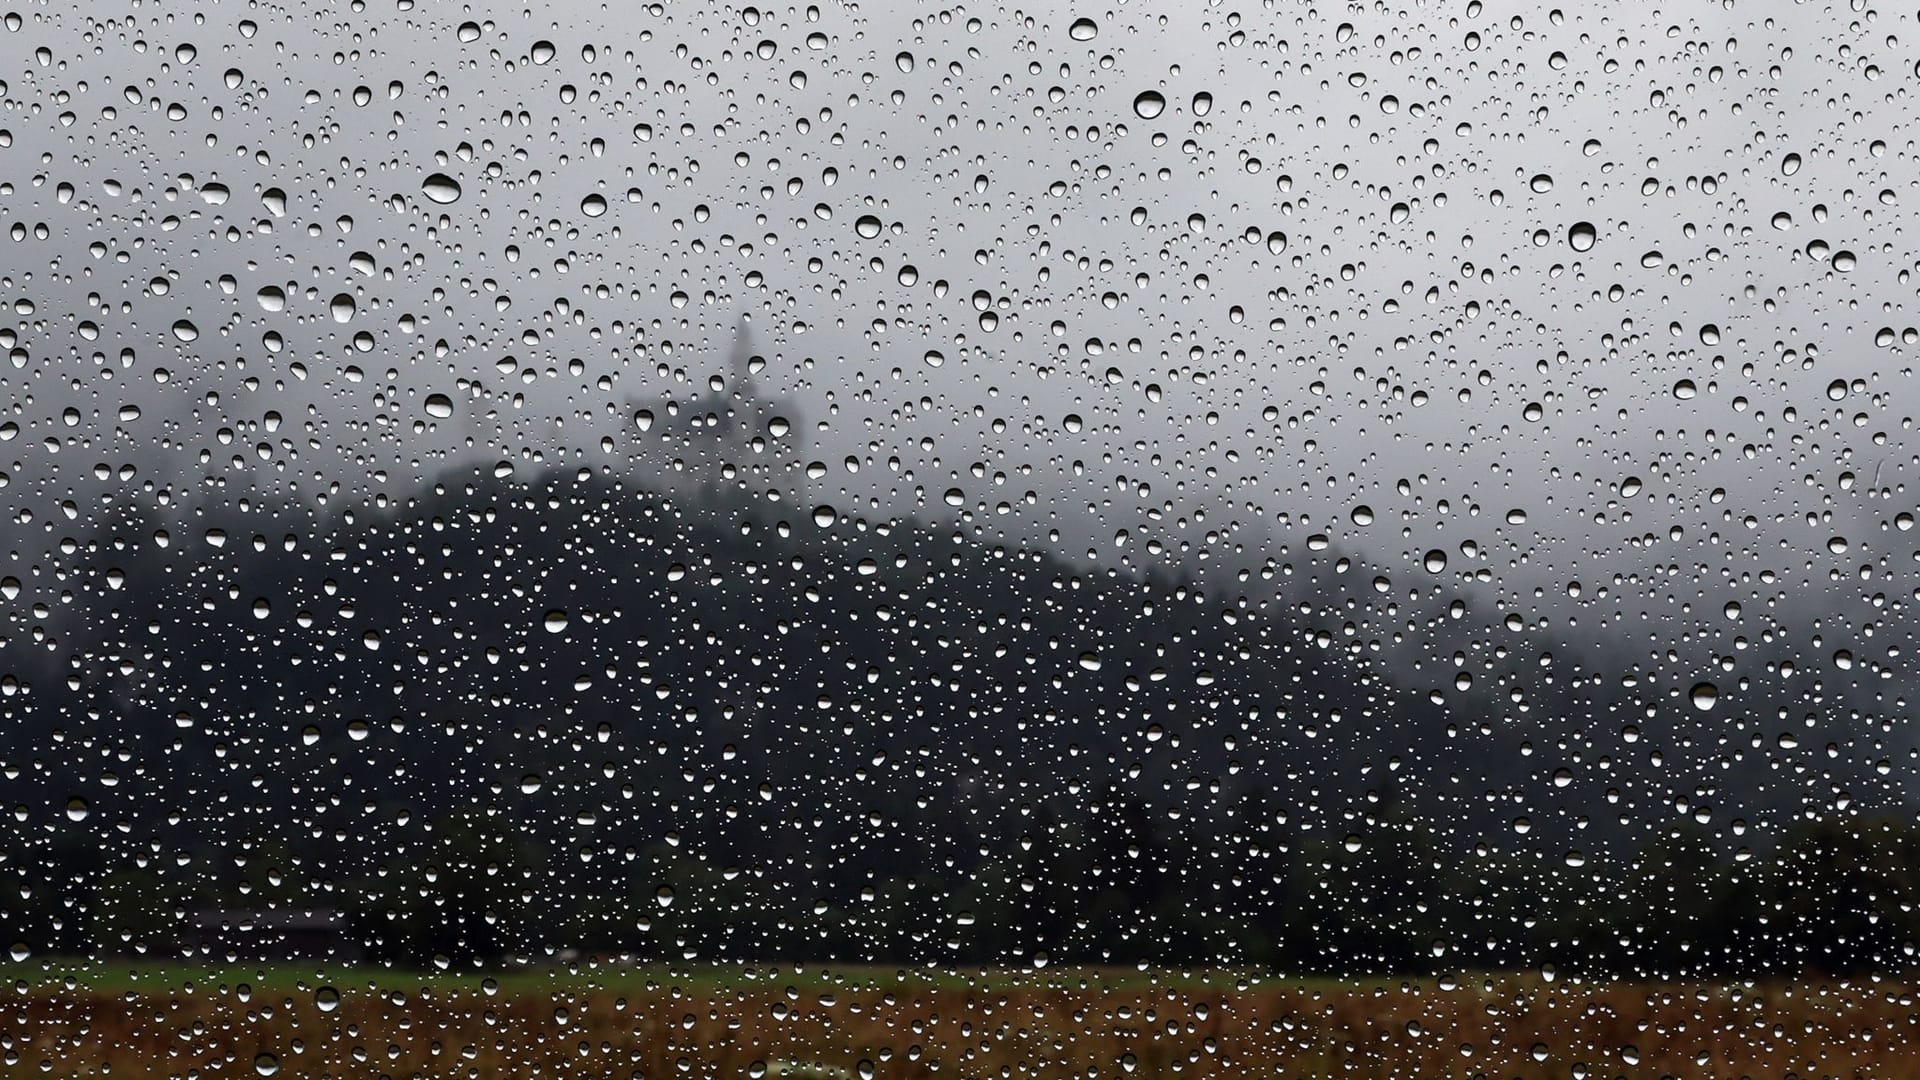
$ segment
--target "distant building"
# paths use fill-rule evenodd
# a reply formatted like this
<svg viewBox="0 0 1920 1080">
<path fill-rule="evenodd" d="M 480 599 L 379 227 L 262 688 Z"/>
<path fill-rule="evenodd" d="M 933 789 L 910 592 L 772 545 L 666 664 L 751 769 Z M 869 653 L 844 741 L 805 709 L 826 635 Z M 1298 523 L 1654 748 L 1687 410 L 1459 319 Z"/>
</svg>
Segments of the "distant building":
<svg viewBox="0 0 1920 1080">
<path fill-rule="evenodd" d="M 805 441 L 799 408 L 791 398 L 769 394 L 757 375 L 766 362 L 754 352 L 748 324 L 744 317 L 739 322 L 725 373 L 696 376 L 702 382 L 685 398 L 633 403 L 634 464 L 640 484 L 668 497 L 709 502 L 728 496 L 744 496 L 757 503 L 778 502 L 804 509 L 810 504 Z"/>
<path fill-rule="evenodd" d="M 263 910 L 208 909 L 194 913 L 182 942 L 183 949 L 199 955 L 249 962 L 273 962 L 299 960 L 325 960 L 337 963 L 351 963 L 361 959 L 362 949 L 352 935 L 345 917 L 330 909 L 286 910 Z"/>
</svg>

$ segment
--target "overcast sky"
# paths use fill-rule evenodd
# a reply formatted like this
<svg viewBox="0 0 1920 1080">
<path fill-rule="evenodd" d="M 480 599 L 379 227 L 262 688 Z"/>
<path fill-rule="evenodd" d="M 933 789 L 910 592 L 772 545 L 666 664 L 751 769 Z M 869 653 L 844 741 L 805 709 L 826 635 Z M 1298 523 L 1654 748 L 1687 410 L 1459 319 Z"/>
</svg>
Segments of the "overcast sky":
<svg viewBox="0 0 1920 1080">
<path fill-rule="evenodd" d="M 980 536 L 1054 542 L 1068 556 L 1239 565 L 1300 558 L 1316 533 L 1372 558 L 1406 588 L 1476 588 L 1529 616 L 1576 584 L 1615 611 L 1752 634 L 1725 607 L 1814 604 L 1851 634 L 1889 616 L 1873 595 L 1910 599 L 1913 543 L 1893 522 L 1913 507 L 1911 258 L 1913 17 L 1783 5 L 1410 5 L 1355 14 L 1287 5 L 953 6 L 477 5 L 369 0 L 364 9 L 146 3 L 28 11 L 0 37 L 10 255 L 5 272 L 8 511 L 15 523 L 88 512 L 96 464 L 184 492 L 403 497 L 461 458 L 599 467 L 632 459 L 636 411 L 690 400 L 722 373 L 744 317 L 768 393 L 791 398 L 798 427 L 774 458 L 828 468 L 800 497 L 850 515 L 971 516 Z"/>
</svg>

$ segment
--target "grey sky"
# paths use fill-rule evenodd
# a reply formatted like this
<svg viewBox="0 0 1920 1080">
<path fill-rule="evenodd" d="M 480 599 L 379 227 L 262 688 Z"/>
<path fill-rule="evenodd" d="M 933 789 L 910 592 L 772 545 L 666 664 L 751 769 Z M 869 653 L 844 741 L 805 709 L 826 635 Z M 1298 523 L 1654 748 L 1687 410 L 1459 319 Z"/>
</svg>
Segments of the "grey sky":
<svg viewBox="0 0 1920 1080">
<path fill-rule="evenodd" d="M 1851 632 L 1888 617 L 1873 594 L 1911 594 L 1911 540 L 1885 525 L 1912 508 L 1911 263 L 1901 236 L 1916 174 L 1905 131 L 1913 17 L 1778 5 L 1438 5 L 1337 15 L 1332 8 L 1128 4 L 1101 8 L 564 5 L 540 10 L 375 0 L 318 12 L 225 4 L 32 10 L 0 41 L 11 258 L 5 272 L 13 438 L 1 446 L 10 516 L 44 522 L 97 497 L 96 462 L 180 489 L 406 495 L 470 438 L 473 458 L 617 465 L 629 451 L 634 409 L 689 399 L 722 371 L 743 313 L 772 387 L 801 404 L 800 456 L 829 468 L 807 495 L 847 514 L 970 514 L 981 536 L 1056 541 L 1067 555 L 1237 565 L 1296 559 L 1319 533 L 1387 568 L 1393 594 L 1439 586 L 1482 594 L 1535 621 L 1576 582 L 1619 620 L 1658 612 L 1721 635 L 1759 633 L 1769 604 L 1814 605 Z M 458 181 L 457 201 L 429 197 L 432 174 Z"/>
</svg>

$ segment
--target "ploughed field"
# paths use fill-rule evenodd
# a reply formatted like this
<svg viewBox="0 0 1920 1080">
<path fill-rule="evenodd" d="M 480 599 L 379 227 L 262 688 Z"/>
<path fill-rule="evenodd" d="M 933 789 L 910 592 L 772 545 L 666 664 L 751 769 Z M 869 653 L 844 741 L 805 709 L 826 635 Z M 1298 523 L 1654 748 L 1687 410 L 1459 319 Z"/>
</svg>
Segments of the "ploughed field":
<svg viewBox="0 0 1920 1080">
<path fill-rule="evenodd" d="M 289 966 L 219 969 L 113 962 L 62 964 L 14 963 L 0 1007 L 0 1046 L 7 1075 L 147 1077 L 526 1077 L 530 1076 L 982 1078 L 995 1077 L 1890 1077 L 1920 1075 L 1919 1009 L 1908 983 L 1874 978 L 1703 984 L 1548 979 L 1532 973 L 1343 980 L 1124 969 L 1022 972 L 781 966 L 674 968 L 598 963 L 487 974 Z"/>
</svg>

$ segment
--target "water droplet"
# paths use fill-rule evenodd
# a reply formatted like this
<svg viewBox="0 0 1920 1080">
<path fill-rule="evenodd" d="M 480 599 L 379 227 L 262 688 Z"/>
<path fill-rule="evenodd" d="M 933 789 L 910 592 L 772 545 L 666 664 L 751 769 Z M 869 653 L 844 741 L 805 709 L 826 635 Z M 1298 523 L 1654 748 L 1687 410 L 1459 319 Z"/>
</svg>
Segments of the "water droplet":
<svg viewBox="0 0 1920 1080">
<path fill-rule="evenodd" d="M 481 28 L 477 23 L 470 21 L 461 23 L 456 32 L 457 40 L 463 43 L 470 43 L 478 40 L 481 35 Z"/>
<path fill-rule="evenodd" d="M 436 172 L 427 177 L 423 183 L 422 192 L 429 200 L 441 204 L 450 204 L 455 202 L 462 196 L 462 188 L 458 182 L 446 174 Z"/>
<path fill-rule="evenodd" d="M 199 335 L 199 331 L 196 325 L 189 320 L 181 319 L 172 324 L 172 332 L 176 339 L 182 342 L 191 342 L 197 339 Z"/>
<path fill-rule="evenodd" d="M 1681 379 L 1675 383 L 1672 392 L 1674 397 L 1679 400 L 1693 400 L 1697 394 L 1696 386 L 1691 379 Z"/>
<path fill-rule="evenodd" d="M 540 791 L 544 783 L 543 777 L 536 773 L 528 773 L 523 776 L 519 784 L 519 789 L 522 794 L 531 795 Z"/>
<path fill-rule="evenodd" d="M 356 312 L 356 302 L 351 295 L 344 293 L 335 295 L 329 303 L 329 313 L 334 322 L 343 324 L 351 321 Z"/>
<path fill-rule="evenodd" d="M 1445 570 L 1448 562 L 1446 551 L 1436 548 L 1428 551 L 1423 558 L 1423 566 L 1429 573 L 1438 574 Z"/>
<path fill-rule="evenodd" d="M 1589 250 L 1596 244 L 1597 234 L 1595 226 L 1589 222 L 1579 222 L 1570 227 L 1567 238 L 1569 246 L 1576 252 L 1585 252 Z"/>
<path fill-rule="evenodd" d="M 1087 651 L 1081 653 L 1078 658 L 1078 663 L 1084 670 L 1097 671 L 1102 668 L 1102 660 L 1098 652 Z"/>
<path fill-rule="evenodd" d="M 879 236 L 883 228 L 883 223 L 879 218 L 873 215 L 863 215 L 855 221 L 855 232 L 863 238 L 872 239 Z"/>
<path fill-rule="evenodd" d="M 1543 194 L 1552 190 L 1553 184 L 1553 179 L 1548 173 L 1535 174 L 1530 180 L 1528 185 L 1533 192 Z"/>
<path fill-rule="evenodd" d="M 565 630 L 569 621 L 568 613 L 561 609 L 550 609 L 543 618 L 543 627 L 550 633 L 557 634 Z"/>
<path fill-rule="evenodd" d="M 272 1054 L 263 1052 L 257 1055 L 252 1063 L 256 1073 L 264 1077 L 274 1075 L 279 1071 L 280 1065 L 278 1058 Z"/>
<path fill-rule="evenodd" d="M 1195 117 L 1203 117 L 1209 114 L 1213 105 L 1213 96 L 1207 92 L 1200 92 L 1195 94 L 1191 100 L 1190 110 Z"/>
<path fill-rule="evenodd" d="M 590 218 L 596 218 L 604 215 L 609 207 L 607 200 L 599 194 L 590 194 L 581 201 L 581 213 Z"/>
<path fill-rule="evenodd" d="M 274 286 L 267 286 L 259 289 L 256 295 L 256 301 L 263 310 L 272 313 L 282 312 L 286 309 L 288 301 L 285 293 L 281 288 Z"/>
<path fill-rule="evenodd" d="M 91 809 L 89 804 L 85 799 L 75 795 L 69 799 L 66 805 L 66 815 L 69 820 L 76 822 L 85 820 L 90 814 Z"/>
<path fill-rule="evenodd" d="M 340 1001 L 340 995 L 336 988 L 328 986 L 322 986 L 315 991 L 314 999 L 316 1007 L 322 1012 L 331 1012 L 338 1008 Z"/>
<path fill-rule="evenodd" d="M 1149 90 L 1138 94 L 1133 102 L 1133 110 L 1138 117 L 1151 120 L 1162 114 L 1166 105 L 1166 101 L 1163 95 L 1157 91 Z"/>
<path fill-rule="evenodd" d="M 1363 504 L 1352 508 L 1350 512 L 1350 518 L 1353 524 L 1360 526 L 1370 525 L 1374 520 L 1374 512 L 1370 506 Z"/>
<path fill-rule="evenodd" d="M 1802 162 L 1801 154 L 1790 153 L 1783 158 L 1780 166 L 1782 175 L 1791 176 L 1799 172 Z"/>
<path fill-rule="evenodd" d="M 1696 709 L 1703 712 L 1712 710 L 1717 703 L 1719 693 L 1717 687 L 1711 682 L 1701 682 L 1694 685 L 1689 692 L 1689 700 Z"/>
<path fill-rule="evenodd" d="M 812 518 L 816 526 L 823 528 L 828 528 L 834 525 L 837 520 L 837 513 L 833 507 L 826 505 L 819 505 L 813 510 Z"/>
<path fill-rule="evenodd" d="M 648 409 L 639 409 L 635 415 L 635 422 L 640 431 L 644 432 L 650 430 L 654 422 L 654 413 Z"/>
<path fill-rule="evenodd" d="M 429 416 L 439 419 L 445 419 L 452 416 L 454 409 L 452 400 L 448 395 L 441 393 L 434 393 L 427 396 L 424 402 L 424 409 Z"/>
<path fill-rule="evenodd" d="M 1099 30 L 1098 24 L 1092 19 L 1083 17 L 1075 20 L 1068 29 L 1069 36 L 1072 40 L 1084 42 L 1093 40 L 1098 36 Z"/>
</svg>

